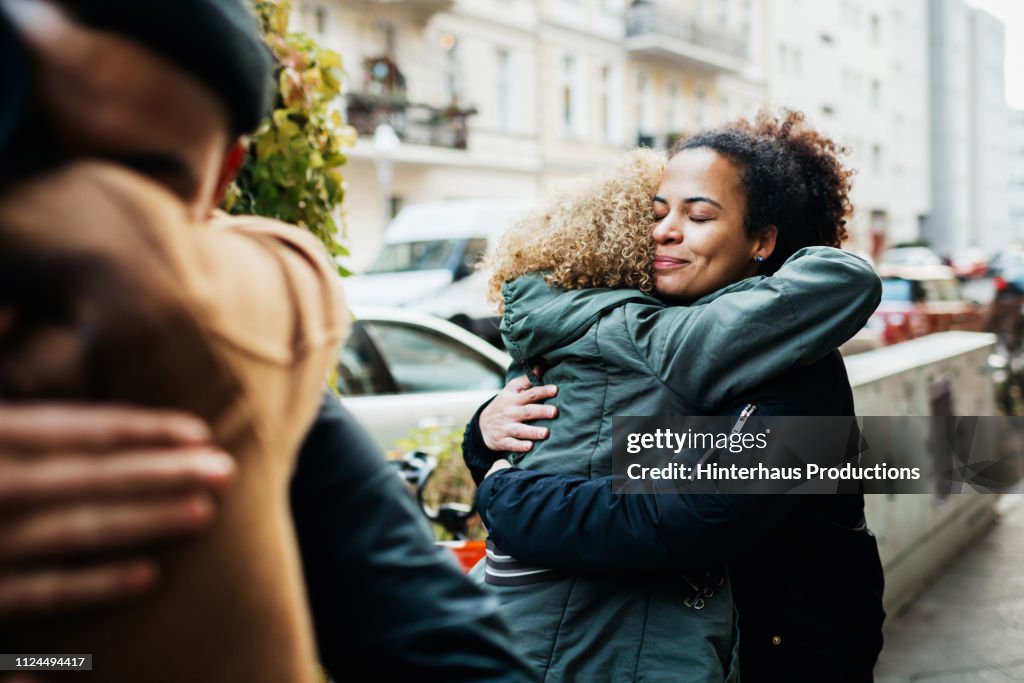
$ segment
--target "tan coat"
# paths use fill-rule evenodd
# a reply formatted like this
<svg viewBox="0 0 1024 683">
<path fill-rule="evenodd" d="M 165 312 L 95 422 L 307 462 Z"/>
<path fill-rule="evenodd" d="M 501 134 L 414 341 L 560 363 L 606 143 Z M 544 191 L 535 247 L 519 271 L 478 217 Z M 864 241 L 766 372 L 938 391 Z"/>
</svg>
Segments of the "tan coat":
<svg viewBox="0 0 1024 683">
<path fill-rule="evenodd" d="M 0 203 L 0 272 L 7 268 L 7 282 L 29 284 L 31 298 L 16 302 L 20 308 L 47 312 L 18 347 L 0 347 L 0 390 L 21 399 L 62 397 L 186 408 L 199 414 L 212 424 L 216 442 L 237 458 L 240 474 L 221 503 L 215 528 L 199 539 L 168 544 L 158 549 L 163 575 L 156 593 L 122 607 L 41 624 L 0 625 L 0 640 L 10 652 L 93 653 L 93 680 L 130 683 L 201 681 L 299 683 L 316 680 L 315 652 L 289 510 L 287 486 L 298 446 L 311 423 L 347 322 L 335 276 L 319 244 L 307 233 L 268 219 L 220 217 L 208 225 L 189 224 L 181 205 L 156 185 L 111 165 L 92 162 L 78 164 L 8 193 Z"/>
</svg>

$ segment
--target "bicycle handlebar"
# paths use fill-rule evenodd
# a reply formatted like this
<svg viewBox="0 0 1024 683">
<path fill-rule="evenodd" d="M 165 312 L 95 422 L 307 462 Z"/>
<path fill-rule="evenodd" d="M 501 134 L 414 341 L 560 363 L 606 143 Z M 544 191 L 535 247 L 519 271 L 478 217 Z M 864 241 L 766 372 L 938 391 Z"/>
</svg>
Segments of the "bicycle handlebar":
<svg viewBox="0 0 1024 683">
<path fill-rule="evenodd" d="M 427 504 L 423 498 L 424 491 L 438 464 L 437 458 L 422 451 L 412 451 L 405 453 L 400 459 L 389 461 L 394 465 L 399 476 L 407 483 L 415 487 L 415 501 L 428 520 L 439 525 L 451 534 L 456 540 L 464 540 L 468 539 L 467 521 L 476 512 L 475 499 L 473 504 L 457 503 L 440 503 L 436 509 Z"/>
</svg>

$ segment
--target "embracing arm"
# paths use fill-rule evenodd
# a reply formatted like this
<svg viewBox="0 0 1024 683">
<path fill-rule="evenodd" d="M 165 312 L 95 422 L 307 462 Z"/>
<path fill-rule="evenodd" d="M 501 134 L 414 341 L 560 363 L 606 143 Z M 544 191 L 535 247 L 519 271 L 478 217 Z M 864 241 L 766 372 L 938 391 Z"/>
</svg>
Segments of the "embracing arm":
<svg viewBox="0 0 1024 683">
<path fill-rule="evenodd" d="M 741 393 L 795 365 L 806 365 L 819 359 L 861 330 L 880 301 L 881 285 L 878 276 L 865 260 L 841 250 L 824 247 L 810 247 L 799 250 L 771 277 L 747 279 L 688 307 L 678 306 L 646 311 L 630 324 L 640 353 L 648 358 L 653 370 L 691 405 L 703 410 L 735 400 Z"/>
<path fill-rule="evenodd" d="M 589 480 L 576 476 L 548 474 L 509 468 L 494 473 L 481 484 L 477 496 L 481 517 L 493 540 L 502 550 L 522 561 L 569 571 L 610 573 L 643 571 L 666 572 L 706 569 L 721 566 L 753 545 L 797 503 L 798 496 L 680 494 L 669 492 L 650 494 L 621 494 L 612 491 L 612 476 Z"/>
</svg>

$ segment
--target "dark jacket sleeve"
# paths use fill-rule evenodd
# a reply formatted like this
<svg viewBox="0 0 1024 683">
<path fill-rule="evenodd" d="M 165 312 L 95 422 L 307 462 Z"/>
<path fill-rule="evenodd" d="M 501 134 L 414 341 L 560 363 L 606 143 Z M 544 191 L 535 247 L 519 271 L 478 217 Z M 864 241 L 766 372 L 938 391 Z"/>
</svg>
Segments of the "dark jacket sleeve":
<svg viewBox="0 0 1024 683">
<path fill-rule="evenodd" d="M 329 394 L 301 450 L 291 488 L 292 505 L 321 661 L 336 680 L 347 680 L 355 670 L 372 671 L 377 679 L 459 682 L 514 682 L 535 680 L 531 672 L 513 649 L 507 629 L 498 614 L 496 601 L 482 592 L 464 576 L 446 550 L 435 545 L 425 521 L 404 486 L 355 419 Z"/>
<path fill-rule="evenodd" d="M 580 572 L 676 571 L 713 568 L 729 562 L 761 543 L 766 535 L 782 523 L 806 497 L 798 495 L 732 495 L 713 492 L 680 494 L 672 491 L 672 482 L 652 482 L 669 490 L 647 494 L 613 493 L 611 477 L 592 479 L 563 475 L 553 475 L 510 468 L 494 473 L 479 486 L 477 497 L 480 514 L 494 542 L 505 552 L 527 563 Z M 854 415 L 853 399 L 842 358 L 835 351 L 816 364 L 792 370 L 750 391 L 747 399 L 758 406 L 757 415 Z M 746 406 L 745 402 L 715 412 L 736 416 Z M 855 454 L 858 440 L 848 443 Z"/>
<path fill-rule="evenodd" d="M 477 499 L 481 517 L 497 547 L 523 562 L 575 572 L 610 573 L 643 571 L 676 573 L 682 570 L 704 570 L 721 566 L 756 544 L 760 538 L 786 515 L 796 501 L 796 496 L 655 493 L 651 494 L 621 494 L 612 491 L 612 477 L 592 479 L 507 468 L 488 477 L 478 488 Z"/>
</svg>

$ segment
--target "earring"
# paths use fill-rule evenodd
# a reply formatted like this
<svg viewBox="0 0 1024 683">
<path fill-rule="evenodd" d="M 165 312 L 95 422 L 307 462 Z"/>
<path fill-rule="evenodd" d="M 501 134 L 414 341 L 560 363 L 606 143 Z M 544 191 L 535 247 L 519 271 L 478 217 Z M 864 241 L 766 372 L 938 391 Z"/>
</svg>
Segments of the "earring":
<svg viewBox="0 0 1024 683">
<path fill-rule="evenodd" d="M 760 255 L 755 256 L 755 261 L 759 264 L 763 263 L 765 259 L 764 260 L 764 256 Z"/>
</svg>

